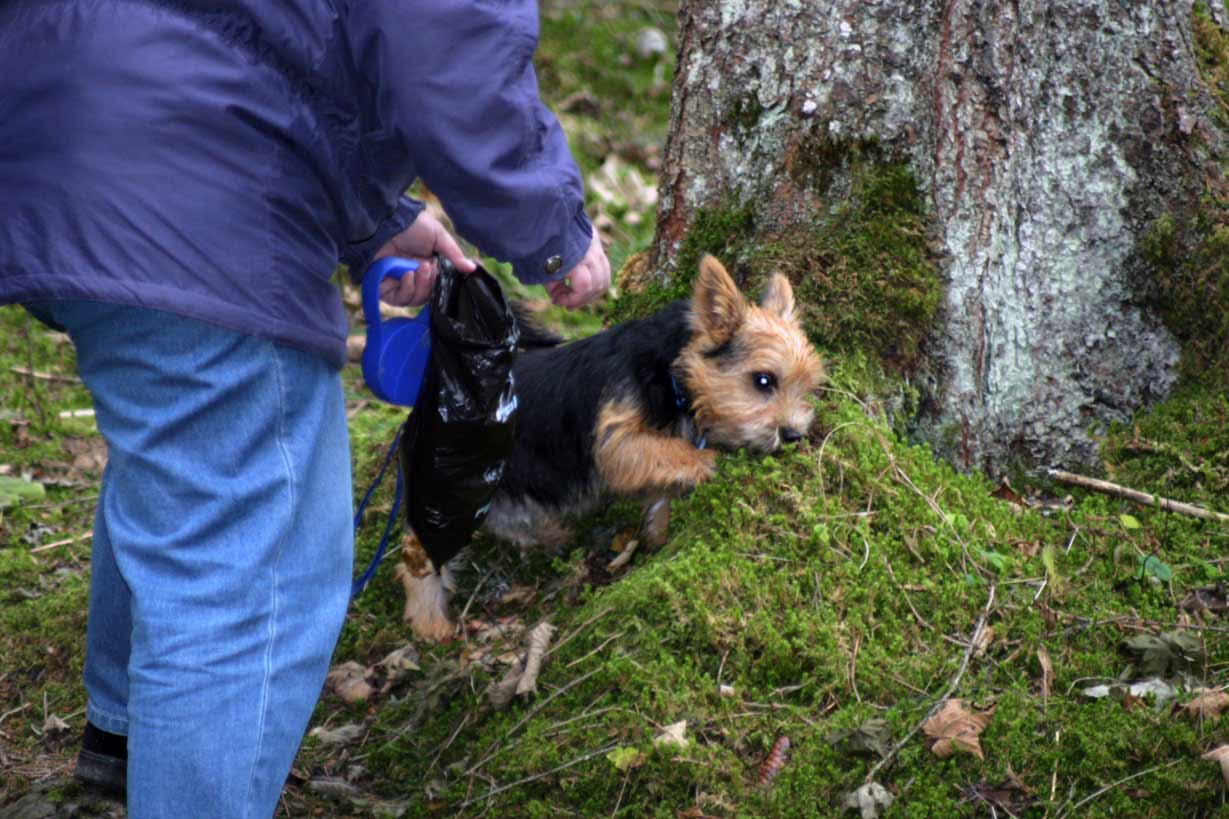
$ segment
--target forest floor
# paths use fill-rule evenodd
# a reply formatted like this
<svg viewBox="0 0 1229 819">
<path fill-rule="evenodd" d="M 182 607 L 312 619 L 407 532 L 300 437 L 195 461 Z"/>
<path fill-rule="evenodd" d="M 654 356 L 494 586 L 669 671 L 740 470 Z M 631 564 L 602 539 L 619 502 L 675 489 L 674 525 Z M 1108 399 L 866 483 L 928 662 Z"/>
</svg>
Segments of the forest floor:
<svg viewBox="0 0 1229 819">
<path fill-rule="evenodd" d="M 884 411 L 881 381 L 863 359 L 836 357 L 810 439 L 773 456 L 723 455 L 716 478 L 674 505 L 668 544 L 612 570 L 638 510 L 620 503 L 581 524 L 573 550 L 527 560 L 484 539 L 468 555 L 454 599 L 464 628 L 448 645 L 414 644 L 404 623 L 393 553 L 349 615 L 333 663 L 367 669 L 378 690 L 349 704 L 331 688 L 320 701 L 278 813 L 285 816 L 647 817 L 851 817 L 845 800 L 890 796 L 891 807 L 867 806 L 861 815 L 896 817 L 1187 817 L 1227 815 L 1225 772 L 1205 755 L 1229 742 L 1229 577 L 1229 526 L 1021 477 L 1013 488 L 959 473 L 901 437 Z M 0 310 L 0 780 L 0 817 L 123 816 L 123 807 L 74 786 L 69 777 L 84 719 L 81 681 L 93 507 L 106 452 L 75 371 L 71 344 L 12 307 Z M 545 2 L 539 65 L 544 95 L 560 112 L 589 182 L 591 210 L 610 239 L 615 265 L 651 238 L 656 166 L 667 124 L 673 45 L 653 54 L 647 27 L 673 39 L 673 10 L 662 0 Z M 1127 425 L 1103 431 L 1101 478 L 1229 513 L 1229 396 L 1192 382 Z M 372 399 L 352 366 L 345 375 L 357 493 L 367 486 L 404 415 Z M 525 649 L 528 630 L 546 621 L 557 629 L 534 693 L 496 708 L 488 693 Z M 379 494 L 358 537 L 357 566 L 370 559 L 392 499 Z M 574 336 L 593 332 L 605 318 L 601 309 L 546 317 Z M 516 288 L 516 295 L 542 307 L 542 291 Z"/>
</svg>

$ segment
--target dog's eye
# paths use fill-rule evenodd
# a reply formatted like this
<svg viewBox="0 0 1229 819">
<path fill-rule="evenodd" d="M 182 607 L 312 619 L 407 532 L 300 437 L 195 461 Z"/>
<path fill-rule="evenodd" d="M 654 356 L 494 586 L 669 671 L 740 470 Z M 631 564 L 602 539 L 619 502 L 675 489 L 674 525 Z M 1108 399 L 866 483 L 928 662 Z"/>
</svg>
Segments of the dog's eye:
<svg viewBox="0 0 1229 819">
<path fill-rule="evenodd" d="M 777 383 L 776 377 L 770 373 L 758 372 L 752 374 L 752 382 L 756 389 L 765 393 L 771 393 L 776 389 Z"/>
</svg>

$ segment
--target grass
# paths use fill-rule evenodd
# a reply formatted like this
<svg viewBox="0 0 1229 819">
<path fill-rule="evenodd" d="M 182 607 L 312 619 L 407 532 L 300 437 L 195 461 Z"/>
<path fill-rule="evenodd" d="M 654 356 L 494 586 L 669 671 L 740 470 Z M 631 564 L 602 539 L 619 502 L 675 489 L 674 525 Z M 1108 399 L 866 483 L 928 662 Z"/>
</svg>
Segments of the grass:
<svg viewBox="0 0 1229 819">
<path fill-rule="evenodd" d="M 1188 684 L 1229 685 L 1229 625 L 1214 613 L 1181 608 L 1189 592 L 1225 584 L 1229 528 L 1099 497 L 1041 484 L 1014 488 L 1033 505 L 1012 505 L 981 477 L 959 474 L 901 437 L 879 409 L 883 365 L 910 353 L 874 343 L 901 333 L 899 311 L 913 328 L 929 322 L 925 288 L 903 294 L 893 285 L 882 296 L 915 300 L 902 309 L 832 303 L 808 322 L 834 362 L 811 439 L 774 456 L 723 455 L 716 478 L 676 504 L 668 544 L 612 578 L 605 570 L 613 535 L 635 523 L 635 505 L 617 504 L 581 524 L 576 549 L 523 561 L 485 538 L 475 546 L 454 599 L 469 617 L 510 628 L 547 619 L 560 629 L 535 695 L 494 711 L 484 696 L 518 639 L 481 643 L 482 631 L 448 646 L 420 646 L 420 667 L 383 697 L 353 706 L 324 695 L 312 721 L 317 726 L 362 725 L 361 740 L 341 746 L 306 740 L 284 804 L 292 816 L 685 817 L 825 817 L 842 815 L 841 801 L 878 764 L 876 752 L 858 752 L 838 736 L 881 718 L 899 744 L 954 682 L 955 696 L 994 713 L 980 739 L 984 760 L 965 753 L 940 760 L 919 730 L 874 775 L 896 798 L 886 817 L 1215 816 L 1227 810 L 1221 773 L 1199 755 L 1229 740 L 1226 716 L 1195 723 L 1147 701 L 1082 696 L 1085 686 L 1118 680 L 1133 664 L 1124 641 L 1138 635 L 1181 629 L 1203 649 Z M 88 532 L 99 470 L 89 455 L 98 440 L 89 419 L 59 417 L 90 402 L 74 375 L 71 346 L 12 307 L 0 309 L 0 469 L 48 483 L 45 501 L 3 510 L 0 534 L 0 790 L 14 796 L 67 769 L 84 716 L 81 681 L 89 540 L 41 548 Z M 564 116 L 586 170 L 594 173 L 625 134 L 656 144 L 665 128 L 665 102 L 654 94 L 655 63 L 622 60 L 641 25 L 671 29 L 664 5 L 579 3 L 543 6 L 542 86 L 555 103 L 586 89 L 595 97 Z M 1168 401 L 1106 434 L 1103 470 L 1111 480 L 1227 512 L 1229 504 L 1229 399 L 1213 383 L 1191 381 Z M 911 179 L 889 166 L 877 166 L 806 244 L 841 275 L 861 276 L 887 263 L 925 280 L 929 274 Z M 408 641 L 399 587 L 386 565 L 351 609 L 334 660 L 371 664 Z M 373 475 L 404 413 L 370 401 L 353 367 L 345 375 L 357 494 Z M 721 251 L 753 283 L 757 265 L 790 248 L 747 242 L 754 216 L 726 211 L 703 217 L 686 252 Z M 359 535 L 356 564 L 369 559 L 392 500 L 384 489 Z M 770 786 L 759 785 L 760 764 L 781 735 L 791 738 L 790 756 Z M 304 784 L 325 775 L 347 778 L 359 796 L 329 800 Z M 664 726 L 686 720 L 687 747 L 655 744 Z M 843 351 L 837 337 L 864 329 L 868 356 Z M 627 163 L 649 174 L 651 154 L 624 149 Z M 606 316 L 594 310 L 570 331 L 588 333 Z M 530 602 L 500 602 L 517 586 L 535 590 Z M 623 216 L 627 251 L 646 241 Z M 68 719 L 70 733 L 43 730 L 50 714 Z M 990 636 L 974 647 L 968 643 L 983 615 Z M 881 182 L 898 196 L 859 196 Z M 33 380 L 16 367 L 58 376 Z"/>
</svg>

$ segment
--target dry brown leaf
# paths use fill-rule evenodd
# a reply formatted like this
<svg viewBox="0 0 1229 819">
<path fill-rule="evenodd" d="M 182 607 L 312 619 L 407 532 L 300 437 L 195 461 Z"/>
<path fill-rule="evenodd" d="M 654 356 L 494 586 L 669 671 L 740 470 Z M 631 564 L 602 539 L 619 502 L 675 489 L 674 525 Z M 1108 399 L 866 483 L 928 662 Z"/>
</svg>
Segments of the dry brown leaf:
<svg viewBox="0 0 1229 819">
<path fill-rule="evenodd" d="M 1037 656 L 1039 664 L 1041 668 L 1041 693 L 1043 698 L 1049 698 L 1054 682 L 1054 673 L 1052 663 L 1048 651 L 1043 645 L 1037 648 Z"/>
<path fill-rule="evenodd" d="M 975 648 L 974 657 L 981 657 L 986 651 L 993 641 L 995 634 L 993 627 L 989 626 L 985 626 L 979 634 Z"/>
<path fill-rule="evenodd" d="M 367 670 L 357 662 L 349 661 L 331 670 L 326 677 L 326 688 L 330 689 L 345 702 L 349 704 L 368 699 L 375 693 L 375 689 L 366 679 Z"/>
<path fill-rule="evenodd" d="M 498 601 L 500 605 L 528 604 L 532 602 L 537 594 L 537 589 L 533 587 L 519 584 L 512 584 L 500 597 Z"/>
<path fill-rule="evenodd" d="M 959 750 L 967 751 L 980 759 L 984 759 L 979 739 L 995 710 L 995 706 L 991 706 L 988 710 L 978 713 L 967 710 L 962 699 L 949 699 L 942 708 L 923 724 L 923 731 L 935 740 L 930 749 L 939 757 L 944 759 Z"/>
<path fill-rule="evenodd" d="M 1229 693 L 1222 690 L 1207 690 L 1201 692 L 1189 703 L 1183 706 L 1175 705 L 1174 712 L 1182 711 L 1193 721 L 1217 719 L 1225 709 L 1229 707 Z"/>
<path fill-rule="evenodd" d="M 687 721 L 683 720 L 664 727 L 662 731 L 654 738 L 654 746 L 665 746 L 672 745 L 682 748 L 686 748 L 689 742 L 686 736 Z"/>
<path fill-rule="evenodd" d="M 999 487 L 989 493 L 993 497 L 1018 507 L 1023 507 L 1025 504 L 1025 499 L 1013 490 L 1007 478 L 1005 476 L 1000 483 Z"/>
<path fill-rule="evenodd" d="M 1203 759 L 1220 763 L 1223 776 L 1227 785 L 1229 785 L 1229 745 L 1222 745 L 1200 756 Z"/>
<path fill-rule="evenodd" d="M 544 621 L 535 626 L 529 635 L 529 643 L 524 672 L 517 684 L 516 694 L 524 696 L 536 692 L 536 685 L 542 662 L 551 640 L 556 630 L 554 626 Z"/>
</svg>

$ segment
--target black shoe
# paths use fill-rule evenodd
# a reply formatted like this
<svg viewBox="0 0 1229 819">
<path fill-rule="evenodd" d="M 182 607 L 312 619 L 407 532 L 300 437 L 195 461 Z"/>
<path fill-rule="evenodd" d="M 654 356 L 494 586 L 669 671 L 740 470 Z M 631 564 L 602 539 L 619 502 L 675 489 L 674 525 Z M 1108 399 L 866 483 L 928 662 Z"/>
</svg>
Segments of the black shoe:
<svg viewBox="0 0 1229 819">
<path fill-rule="evenodd" d="M 87 722 L 82 741 L 82 749 L 78 756 L 74 775 L 77 780 L 113 793 L 123 795 L 126 791 L 127 741 L 125 736 L 106 732 Z"/>
</svg>

